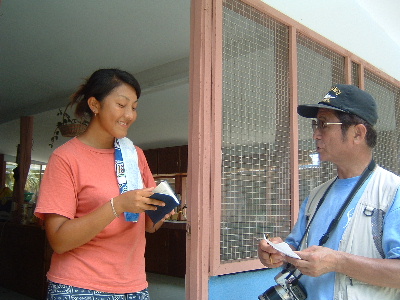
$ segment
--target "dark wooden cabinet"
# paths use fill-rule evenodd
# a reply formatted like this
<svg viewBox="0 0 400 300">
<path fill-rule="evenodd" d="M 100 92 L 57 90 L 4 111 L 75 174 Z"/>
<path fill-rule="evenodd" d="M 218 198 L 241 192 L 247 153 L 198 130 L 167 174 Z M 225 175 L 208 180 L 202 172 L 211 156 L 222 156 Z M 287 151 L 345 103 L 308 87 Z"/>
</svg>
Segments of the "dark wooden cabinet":
<svg viewBox="0 0 400 300">
<path fill-rule="evenodd" d="M 46 274 L 49 268 L 52 252 L 50 245 L 48 244 L 45 232 L 40 226 L 34 225 L 23 225 L 15 223 L 5 222 L 0 222 L 0 227 L 2 234 L 0 241 L 0 286 L 7 288 L 35 299 L 42 300 L 46 298 L 47 290 L 47 283 Z"/>
<path fill-rule="evenodd" d="M 186 270 L 186 222 L 166 222 L 156 233 L 146 233 L 146 251 L 145 255 L 146 261 L 146 271 L 148 272 L 184 278 Z M 182 178 L 186 176 L 188 165 L 188 145 L 153 149 L 144 150 L 150 169 L 155 177 L 159 179 L 164 175 L 169 175 L 174 178 L 175 192 L 181 195 L 183 200 L 183 194 L 184 190 Z"/>
<path fill-rule="evenodd" d="M 154 174 L 158 174 L 158 150 L 156 149 L 147 149 L 149 150 L 144 150 L 144 153 L 150 169 L 153 175 Z"/>
<path fill-rule="evenodd" d="M 180 146 L 179 152 L 180 150 L 179 159 L 179 173 L 187 173 L 188 167 L 188 145 L 182 145 L 184 146 Z"/>
<path fill-rule="evenodd" d="M 179 146 L 175 147 L 170 147 L 162 148 L 158 149 L 158 174 L 171 174 L 180 173 L 180 151 Z"/>
<path fill-rule="evenodd" d="M 51 256 L 53 252 L 48 242 L 44 231 L 40 226 L 34 225 L 24 225 L 6 222 L 0 222 L 1 237 L 0 242 L 0 286 L 4 287 L 35 299 L 42 300 L 46 298 L 47 290 L 47 283 L 46 274 L 50 266 Z M 146 271 L 166 275 L 184 278 L 186 266 L 186 222 L 166 222 L 156 233 L 146 233 Z"/>
<path fill-rule="evenodd" d="M 184 145 L 182 146 L 178 146 L 161 148 L 144 150 L 144 152 L 150 168 L 153 174 L 170 174 L 187 173 L 188 161 L 188 145 Z"/>
<path fill-rule="evenodd" d="M 148 272 L 184 278 L 185 276 L 186 262 L 186 222 L 166 222 L 156 233 L 146 233 L 146 251 L 145 255 L 146 261 L 146 271 Z"/>
</svg>

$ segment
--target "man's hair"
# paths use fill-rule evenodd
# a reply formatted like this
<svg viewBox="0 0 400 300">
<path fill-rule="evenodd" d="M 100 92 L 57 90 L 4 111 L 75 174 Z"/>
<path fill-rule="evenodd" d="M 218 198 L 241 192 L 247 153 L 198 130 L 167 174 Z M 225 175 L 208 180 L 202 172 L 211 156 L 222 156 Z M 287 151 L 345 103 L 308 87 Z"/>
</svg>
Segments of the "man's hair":
<svg viewBox="0 0 400 300">
<path fill-rule="evenodd" d="M 377 138 L 377 133 L 373 126 L 363 119 L 353 114 L 349 114 L 344 112 L 337 111 L 335 112 L 341 123 L 343 123 L 341 126 L 343 136 L 344 136 L 351 125 L 354 125 L 361 124 L 365 126 L 367 130 L 366 135 L 366 141 L 367 145 L 371 148 L 373 148 L 376 146 Z"/>
</svg>

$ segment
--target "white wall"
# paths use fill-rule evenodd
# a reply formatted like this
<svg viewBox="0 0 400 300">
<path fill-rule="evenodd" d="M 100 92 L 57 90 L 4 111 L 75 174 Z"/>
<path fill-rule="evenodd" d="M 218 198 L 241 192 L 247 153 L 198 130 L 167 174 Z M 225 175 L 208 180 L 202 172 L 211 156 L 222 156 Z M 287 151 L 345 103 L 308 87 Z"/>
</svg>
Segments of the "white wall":
<svg viewBox="0 0 400 300">
<path fill-rule="evenodd" d="M 400 80 L 400 1 L 396 0 L 318 0 L 261 0 L 265 3 L 342 47 L 346 49 L 398 80 Z"/>
</svg>

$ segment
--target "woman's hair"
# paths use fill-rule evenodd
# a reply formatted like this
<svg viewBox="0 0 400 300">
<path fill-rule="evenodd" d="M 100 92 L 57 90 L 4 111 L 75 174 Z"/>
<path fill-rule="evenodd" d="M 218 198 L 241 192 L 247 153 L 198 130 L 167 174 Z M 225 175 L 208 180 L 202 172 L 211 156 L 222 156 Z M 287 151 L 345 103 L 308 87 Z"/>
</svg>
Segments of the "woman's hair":
<svg viewBox="0 0 400 300">
<path fill-rule="evenodd" d="M 127 84 L 134 88 L 139 99 L 141 92 L 140 85 L 133 75 L 125 71 L 117 69 L 99 69 L 92 74 L 79 88 L 71 97 L 70 106 L 76 105 L 75 114 L 78 117 L 84 118 L 87 116 L 92 117 L 93 113 L 88 104 L 88 100 L 90 97 L 94 97 L 101 102 L 106 96 L 110 94 L 113 89 L 123 84 Z"/>
<path fill-rule="evenodd" d="M 371 148 L 375 148 L 377 141 L 377 133 L 373 126 L 363 119 L 353 114 L 349 114 L 344 112 L 337 111 L 336 114 L 339 119 L 343 124 L 341 125 L 343 137 L 351 125 L 363 124 L 366 128 L 367 129 L 366 136 L 366 141 L 367 145 Z"/>
</svg>

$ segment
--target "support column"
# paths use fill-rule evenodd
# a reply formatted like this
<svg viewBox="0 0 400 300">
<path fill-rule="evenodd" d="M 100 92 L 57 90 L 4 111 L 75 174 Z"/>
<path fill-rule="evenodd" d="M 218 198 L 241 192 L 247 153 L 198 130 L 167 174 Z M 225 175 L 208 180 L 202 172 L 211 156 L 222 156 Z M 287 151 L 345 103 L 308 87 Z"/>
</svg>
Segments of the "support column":
<svg viewBox="0 0 400 300">
<path fill-rule="evenodd" d="M 5 187 L 6 171 L 6 163 L 4 159 L 4 154 L 0 154 L 0 189 L 4 188 Z"/>
<path fill-rule="evenodd" d="M 17 168 L 15 171 L 15 180 L 13 192 L 13 200 L 16 206 L 12 216 L 13 221 L 20 222 L 22 215 L 22 207 L 24 199 L 24 189 L 30 167 L 31 161 L 31 154 L 33 143 L 33 116 L 23 116 L 20 120 L 20 144 L 18 145 L 17 156 Z"/>
<path fill-rule="evenodd" d="M 208 289 L 210 254 L 210 220 L 211 150 L 210 139 L 213 135 L 212 126 L 212 71 L 213 5 L 217 0 L 191 0 L 191 35 L 190 72 L 190 103 L 188 159 L 188 204 L 186 276 L 186 300 L 208 300 Z"/>
</svg>

